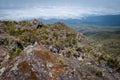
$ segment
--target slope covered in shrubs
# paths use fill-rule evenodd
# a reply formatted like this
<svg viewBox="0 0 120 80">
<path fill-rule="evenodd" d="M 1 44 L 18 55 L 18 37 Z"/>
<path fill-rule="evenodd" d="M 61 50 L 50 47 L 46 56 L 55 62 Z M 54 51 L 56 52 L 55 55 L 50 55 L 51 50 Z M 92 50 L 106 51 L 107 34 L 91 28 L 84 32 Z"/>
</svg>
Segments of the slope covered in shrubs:
<svg viewBox="0 0 120 80">
<path fill-rule="evenodd" d="M 19 77 L 21 79 L 26 79 L 39 80 L 43 79 L 50 80 L 54 79 L 61 80 L 90 80 L 88 79 L 95 80 L 106 80 L 106 79 L 110 80 L 114 80 L 118 79 L 119 80 L 120 78 L 119 73 L 120 75 L 120 62 L 118 58 L 115 58 L 103 53 L 100 48 L 99 48 L 90 40 L 81 33 L 77 32 L 69 27 L 63 23 L 59 22 L 53 24 L 49 24 L 45 25 L 39 21 L 35 20 L 31 20 L 33 21 L 22 21 L 18 22 L 12 21 L 0 21 L 0 79 L 5 80 L 10 78 L 15 80 Z"/>
</svg>

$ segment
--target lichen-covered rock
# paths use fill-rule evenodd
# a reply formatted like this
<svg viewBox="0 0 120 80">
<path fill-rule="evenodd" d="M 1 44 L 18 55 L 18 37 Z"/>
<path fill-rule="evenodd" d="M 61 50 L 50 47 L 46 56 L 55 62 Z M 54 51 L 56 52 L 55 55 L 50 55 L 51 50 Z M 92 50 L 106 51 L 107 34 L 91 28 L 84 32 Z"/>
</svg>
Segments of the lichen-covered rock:
<svg viewBox="0 0 120 80">
<path fill-rule="evenodd" d="M 32 26 L 37 29 L 43 27 L 43 23 L 35 19 L 30 22 L 31 26 Z"/>
<path fill-rule="evenodd" d="M 34 80 L 107 80 L 105 79 L 111 80 L 115 80 L 117 79 L 110 75 L 112 75 L 112 73 L 108 73 L 107 71 L 103 72 L 102 69 L 95 65 L 89 64 L 84 63 L 84 64 L 80 62 L 80 61 L 73 57 L 69 58 L 65 58 L 58 55 L 59 54 L 54 54 L 48 51 L 47 49 L 43 48 L 42 48 L 38 45 L 36 46 L 29 46 L 26 48 L 24 50 L 19 56 L 14 59 L 8 64 L 3 66 L 0 70 L 0 80 Z M 105 75 L 106 73 L 106 77 Z"/>
</svg>

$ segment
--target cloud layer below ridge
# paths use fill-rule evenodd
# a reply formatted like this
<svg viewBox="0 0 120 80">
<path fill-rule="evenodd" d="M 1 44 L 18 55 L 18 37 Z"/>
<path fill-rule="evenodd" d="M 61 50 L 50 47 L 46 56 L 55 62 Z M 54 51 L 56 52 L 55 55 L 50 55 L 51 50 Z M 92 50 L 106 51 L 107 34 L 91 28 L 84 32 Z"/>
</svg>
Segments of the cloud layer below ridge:
<svg viewBox="0 0 120 80">
<path fill-rule="evenodd" d="M 74 18 L 74 19 L 78 18 L 82 18 L 86 16 L 93 15 L 111 15 L 120 14 L 120 10 L 119 6 L 120 0 L 89 0 L 91 1 L 85 0 L 54 0 L 0 0 L 0 20 L 20 20 L 36 18 L 50 19 L 52 18 L 63 19 Z"/>
<path fill-rule="evenodd" d="M 53 6 L 55 7 L 35 7 L 31 8 L 17 9 L 10 9 L 0 10 L 1 14 L 0 12 L 0 19 L 3 20 L 8 20 L 6 19 L 11 20 L 20 20 L 24 19 L 39 18 L 47 19 L 56 18 L 61 19 L 72 18 L 76 18 L 74 19 L 78 18 L 81 18 L 85 16 L 92 15 L 100 15 L 115 14 L 119 14 L 120 12 L 120 11 L 115 11 L 111 9 L 107 10 L 109 9 L 106 9 L 102 8 L 104 9 L 99 8 L 101 9 L 96 8 L 98 9 L 92 8 L 86 8 L 70 7 L 59 7 Z"/>
</svg>

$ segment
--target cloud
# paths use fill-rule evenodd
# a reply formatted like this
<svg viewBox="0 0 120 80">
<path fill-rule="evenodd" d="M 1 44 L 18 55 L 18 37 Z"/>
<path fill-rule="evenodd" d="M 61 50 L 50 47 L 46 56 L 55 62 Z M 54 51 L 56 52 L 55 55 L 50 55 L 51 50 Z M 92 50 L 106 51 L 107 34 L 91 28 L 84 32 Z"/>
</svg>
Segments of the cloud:
<svg viewBox="0 0 120 80">
<path fill-rule="evenodd" d="M 46 6 L 48 7 L 40 6 L 36 6 L 32 8 L 30 8 L 26 7 L 28 8 L 13 9 L 1 9 L 0 12 L 1 12 L 0 15 L 0 20 L 22 20 L 27 19 L 38 18 L 49 19 L 54 18 L 63 19 L 72 18 L 77 19 L 75 18 L 80 18 L 90 15 L 100 15 L 115 14 L 119 14 L 120 12 L 120 11 L 116 11 L 111 9 L 102 8 L 84 7 L 75 7 L 63 6 L 65 7 L 57 6 Z"/>
</svg>

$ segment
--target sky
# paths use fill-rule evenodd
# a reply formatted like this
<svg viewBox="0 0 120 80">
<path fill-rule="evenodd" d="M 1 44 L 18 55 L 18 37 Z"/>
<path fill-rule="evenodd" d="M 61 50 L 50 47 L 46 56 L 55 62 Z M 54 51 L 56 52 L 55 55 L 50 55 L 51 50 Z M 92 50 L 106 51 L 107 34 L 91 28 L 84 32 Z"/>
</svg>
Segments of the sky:
<svg viewBox="0 0 120 80">
<path fill-rule="evenodd" d="M 18 20 L 31 19 L 35 18 L 50 19 L 54 18 L 59 19 L 68 19 L 70 18 L 75 19 L 82 18 L 86 16 L 95 15 L 113 15 L 120 14 L 120 0 L 0 0 L 0 20 Z"/>
</svg>

